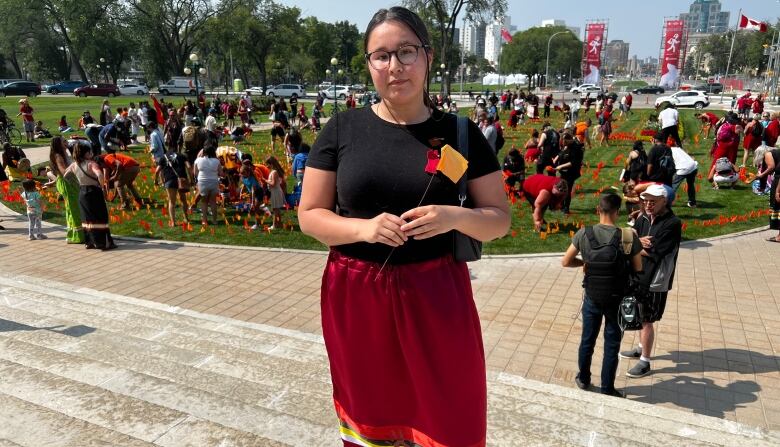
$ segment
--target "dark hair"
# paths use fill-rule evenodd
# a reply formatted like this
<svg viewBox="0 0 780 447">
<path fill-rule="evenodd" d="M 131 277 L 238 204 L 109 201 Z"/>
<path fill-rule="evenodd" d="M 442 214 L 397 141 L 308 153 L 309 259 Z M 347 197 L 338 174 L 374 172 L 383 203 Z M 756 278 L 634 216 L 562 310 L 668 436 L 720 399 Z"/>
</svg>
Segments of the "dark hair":
<svg viewBox="0 0 780 447">
<path fill-rule="evenodd" d="M 423 92 L 423 101 L 424 105 L 431 109 L 437 108 L 430 98 L 430 68 L 427 57 L 431 48 L 430 36 L 427 28 L 424 23 L 418 15 L 409 9 L 400 6 L 396 6 L 389 9 L 381 9 L 376 12 L 368 24 L 364 36 L 364 52 L 367 56 L 368 50 L 367 45 L 372 31 L 379 25 L 383 23 L 392 21 L 400 23 L 409 28 L 416 36 L 420 41 L 426 56 L 426 83 Z M 368 60 L 366 56 L 366 64 Z"/>
<path fill-rule="evenodd" d="M 566 147 L 574 142 L 574 138 L 570 133 L 566 132 L 563 134 L 562 141 Z"/>
<path fill-rule="evenodd" d="M 216 147 L 212 145 L 208 145 L 203 148 L 203 155 L 207 157 L 208 158 L 216 158 Z"/>
<path fill-rule="evenodd" d="M 290 144 L 294 149 L 299 150 L 302 143 L 302 137 L 299 131 L 295 127 L 291 127 L 290 131 L 288 133 L 288 140 Z"/>
<path fill-rule="evenodd" d="M 92 152 L 91 146 L 83 145 L 78 143 L 73 149 L 73 157 L 75 161 L 79 163 L 85 160 L 84 155 L 88 152 Z"/>
<path fill-rule="evenodd" d="M 642 152 L 644 149 L 643 142 L 638 140 L 633 143 L 633 147 L 632 149 L 638 152 Z"/>
<path fill-rule="evenodd" d="M 36 189 L 36 184 L 35 180 L 31 179 L 27 179 L 23 181 L 22 182 L 22 186 L 25 191 L 35 191 Z"/>
<path fill-rule="evenodd" d="M 608 192 L 601 195 L 598 206 L 599 212 L 605 214 L 610 214 L 619 211 L 621 204 L 621 200 L 620 196 L 612 192 Z"/>
<path fill-rule="evenodd" d="M 309 153 L 311 149 L 309 145 L 305 143 L 302 143 L 300 147 L 299 153 L 307 154 Z"/>
<path fill-rule="evenodd" d="M 56 161 L 56 155 L 60 155 L 63 159 L 63 163 L 66 163 L 67 158 L 65 150 L 65 140 L 60 136 L 55 136 L 50 143 L 50 152 L 49 156 L 50 166 L 54 174 L 58 176 L 62 174 L 59 170 Z"/>
<path fill-rule="evenodd" d="M 664 134 L 660 132 L 657 132 L 653 137 L 653 139 L 662 143 L 665 143 Z"/>
<path fill-rule="evenodd" d="M 539 136 L 539 131 L 537 129 L 533 129 L 531 135 L 531 137 L 538 138 Z"/>
<path fill-rule="evenodd" d="M 561 195 L 568 195 L 569 191 L 568 190 L 568 184 L 565 179 L 561 178 L 554 184 L 554 188 L 558 190 Z"/>
<path fill-rule="evenodd" d="M 279 178 L 284 178 L 285 172 L 284 174 L 284 170 L 277 159 L 273 156 L 268 156 L 265 162 L 266 166 L 267 166 L 272 169 L 277 171 L 277 174 L 281 177 Z"/>
</svg>

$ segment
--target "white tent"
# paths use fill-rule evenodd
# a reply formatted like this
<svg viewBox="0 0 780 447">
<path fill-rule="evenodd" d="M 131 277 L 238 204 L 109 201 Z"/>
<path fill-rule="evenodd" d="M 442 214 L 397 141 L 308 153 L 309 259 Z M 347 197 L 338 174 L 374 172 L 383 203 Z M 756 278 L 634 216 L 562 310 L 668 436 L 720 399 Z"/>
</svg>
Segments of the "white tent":
<svg viewBox="0 0 780 447">
<path fill-rule="evenodd" d="M 518 74 L 500 75 L 495 73 L 491 73 L 483 77 L 482 84 L 485 85 L 505 85 L 526 84 L 528 80 L 527 75 L 522 74 Z"/>
</svg>

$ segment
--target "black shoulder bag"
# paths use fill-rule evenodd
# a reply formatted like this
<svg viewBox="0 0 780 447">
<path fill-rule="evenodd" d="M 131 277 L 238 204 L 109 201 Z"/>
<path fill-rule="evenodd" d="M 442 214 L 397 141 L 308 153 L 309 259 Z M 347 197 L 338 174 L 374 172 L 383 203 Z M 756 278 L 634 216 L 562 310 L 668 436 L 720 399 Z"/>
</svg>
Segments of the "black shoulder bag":
<svg viewBox="0 0 780 447">
<path fill-rule="evenodd" d="M 456 230 L 453 230 L 453 256 L 456 261 L 467 262 L 475 261 L 481 259 L 482 247 L 482 242 L 475 239 Z M 468 117 L 458 117 L 457 120 L 458 145 L 457 150 L 468 160 Z M 458 182 L 458 197 L 461 208 L 467 197 L 467 174 L 465 173 Z"/>
</svg>

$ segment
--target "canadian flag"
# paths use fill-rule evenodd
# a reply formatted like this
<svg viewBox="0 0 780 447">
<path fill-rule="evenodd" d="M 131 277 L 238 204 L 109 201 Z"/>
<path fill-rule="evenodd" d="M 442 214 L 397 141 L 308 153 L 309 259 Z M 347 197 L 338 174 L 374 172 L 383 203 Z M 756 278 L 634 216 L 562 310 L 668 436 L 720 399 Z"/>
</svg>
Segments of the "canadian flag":
<svg viewBox="0 0 780 447">
<path fill-rule="evenodd" d="M 740 15 L 739 27 L 740 29 L 755 30 L 762 32 L 767 32 L 767 23 L 752 19 L 744 15 Z"/>
<path fill-rule="evenodd" d="M 512 40 L 512 35 L 505 29 L 507 28 L 502 28 L 501 31 L 501 36 L 507 43 L 511 43 L 513 39 Z"/>
</svg>

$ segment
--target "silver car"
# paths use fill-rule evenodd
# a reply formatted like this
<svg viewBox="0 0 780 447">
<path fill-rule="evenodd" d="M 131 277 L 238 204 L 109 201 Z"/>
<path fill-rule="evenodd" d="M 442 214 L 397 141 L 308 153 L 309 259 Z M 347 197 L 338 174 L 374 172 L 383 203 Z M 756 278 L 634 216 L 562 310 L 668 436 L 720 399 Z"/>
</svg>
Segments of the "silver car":
<svg viewBox="0 0 780 447">
<path fill-rule="evenodd" d="M 306 96 L 306 93 L 302 86 L 297 84 L 280 84 L 275 86 L 269 87 L 266 91 L 266 95 L 272 97 L 283 97 L 292 98 L 290 97 L 302 98 Z"/>
</svg>

